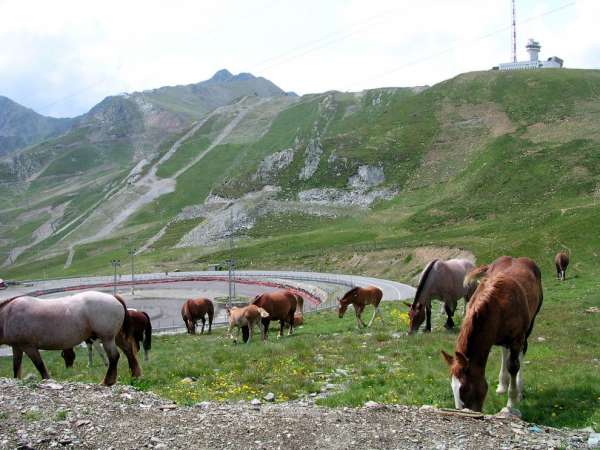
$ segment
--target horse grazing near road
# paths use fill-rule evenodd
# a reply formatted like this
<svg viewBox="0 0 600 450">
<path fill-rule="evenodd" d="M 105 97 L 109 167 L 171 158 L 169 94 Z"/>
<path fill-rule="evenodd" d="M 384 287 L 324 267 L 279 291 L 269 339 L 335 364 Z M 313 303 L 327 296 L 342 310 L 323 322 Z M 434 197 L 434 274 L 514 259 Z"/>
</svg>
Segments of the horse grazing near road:
<svg viewBox="0 0 600 450">
<path fill-rule="evenodd" d="M 234 343 L 237 343 L 237 337 L 239 334 L 240 329 L 243 329 L 243 336 L 244 342 L 249 343 L 253 333 L 254 324 L 258 324 L 261 331 L 261 337 L 264 342 L 265 338 L 265 328 L 262 319 L 269 317 L 269 313 L 262 308 L 252 304 L 244 307 L 238 307 L 226 308 L 226 312 L 229 324 L 229 334 Z M 235 338 L 233 335 L 233 329 L 237 327 L 237 334 Z"/>
<path fill-rule="evenodd" d="M 102 384 L 109 386 L 116 382 L 119 353 L 117 349 L 116 339 L 121 331 L 125 339 L 122 348 L 128 359 L 133 377 L 141 376 L 141 370 L 137 361 L 132 343 L 130 339 L 130 327 L 125 303 L 121 297 L 93 291 L 89 291 L 65 297 L 49 299 L 43 299 L 26 296 L 10 299 L 0 304 L 0 344 L 11 345 L 13 353 L 13 370 L 15 378 L 20 378 L 23 352 L 28 355 L 44 380 L 50 377 L 38 350 L 56 350 L 71 349 L 81 342 L 91 338 L 101 339 L 109 360 L 109 366 Z"/>
<path fill-rule="evenodd" d="M 541 307 L 543 300 L 540 269 L 530 258 L 499 257 L 493 264 L 475 270 L 469 278 L 482 277 L 479 285 L 471 298 L 456 344 L 454 357 L 441 350 L 450 369 L 452 389 L 457 409 L 466 408 L 481 412 L 487 391 L 487 383 L 485 377 L 485 368 L 492 345 L 501 345 L 503 352 L 497 393 L 505 393 L 508 387 L 508 408 L 514 408 L 522 396 L 523 383 L 521 363 L 528 346 L 527 340 L 533 328 L 535 318 Z"/>
<path fill-rule="evenodd" d="M 557 279 L 561 281 L 565 281 L 566 270 L 570 262 L 570 258 L 568 253 L 562 251 L 557 253 L 554 259 L 557 273 Z"/>
<path fill-rule="evenodd" d="M 136 355 L 140 349 L 140 343 L 142 343 L 144 351 L 144 360 L 148 361 L 151 348 L 152 327 L 150 318 L 146 312 L 136 310 L 128 307 L 127 313 L 130 326 L 130 333 L 132 341 L 135 347 Z M 100 355 L 105 365 L 109 365 L 105 353 L 96 339 L 88 339 L 85 341 L 88 352 L 88 367 L 92 367 L 93 361 L 92 362 L 93 347 L 96 346 L 97 353 Z M 75 358 L 75 353 L 72 349 L 64 349 L 61 354 L 65 362 L 66 367 L 69 368 L 73 366 Z M 117 335 L 116 344 L 121 349 L 128 337 L 121 335 Z"/>
<path fill-rule="evenodd" d="M 268 312 L 269 316 L 261 319 L 264 326 L 264 341 L 267 338 L 269 325 L 271 320 L 279 320 L 280 324 L 279 338 L 283 336 L 284 325 L 288 322 L 289 326 L 288 336 L 293 333 L 294 321 L 294 317 L 298 303 L 296 294 L 288 290 L 280 290 L 273 292 L 260 294 L 256 296 L 252 303 L 254 305 L 264 309 Z"/>
<path fill-rule="evenodd" d="M 384 321 L 379 306 L 383 296 L 383 292 L 377 286 L 368 286 L 364 288 L 360 287 L 355 287 L 346 292 L 339 301 L 338 316 L 342 319 L 349 305 L 352 304 L 354 307 L 358 327 L 364 327 L 371 326 L 377 314 L 383 323 Z M 361 316 L 364 310 L 367 305 L 373 305 L 375 309 L 372 317 L 367 326 L 361 318 Z"/>
<path fill-rule="evenodd" d="M 409 308 L 409 334 L 415 333 L 426 319 L 425 332 L 431 332 L 431 303 L 432 299 L 442 300 L 447 317 L 445 328 L 450 330 L 455 326 L 452 318 L 456 309 L 458 300 L 462 297 L 465 301 L 465 306 L 476 287 L 476 283 L 471 282 L 464 284 L 465 275 L 474 268 L 473 263 L 466 259 L 453 259 L 442 261 L 437 259 L 430 262 L 422 272 L 413 303 L 404 302 Z"/>
<path fill-rule="evenodd" d="M 203 334 L 206 321 L 206 316 L 208 316 L 209 327 L 208 334 L 212 333 L 211 332 L 214 313 L 214 308 L 212 300 L 201 298 L 197 299 L 190 299 L 185 302 L 181 310 L 181 314 L 189 334 L 196 334 L 196 326 L 198 319 L 202 320 L 202 325 L 201 334 Z"/>
</svg>

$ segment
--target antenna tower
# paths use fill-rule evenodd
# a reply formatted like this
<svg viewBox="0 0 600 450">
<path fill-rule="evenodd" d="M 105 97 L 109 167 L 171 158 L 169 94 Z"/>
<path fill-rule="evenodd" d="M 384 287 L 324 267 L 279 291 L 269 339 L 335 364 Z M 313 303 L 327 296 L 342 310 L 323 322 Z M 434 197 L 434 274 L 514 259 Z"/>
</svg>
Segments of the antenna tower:
<svg viewBox="0 0 600 450">
<path fill-rule="evenodd" d="M 517 62 L 516 49 L 516 19 L 515 4 L 515 0 L 512 0 L 512 60 L 513 62 Z"/>
</svg>

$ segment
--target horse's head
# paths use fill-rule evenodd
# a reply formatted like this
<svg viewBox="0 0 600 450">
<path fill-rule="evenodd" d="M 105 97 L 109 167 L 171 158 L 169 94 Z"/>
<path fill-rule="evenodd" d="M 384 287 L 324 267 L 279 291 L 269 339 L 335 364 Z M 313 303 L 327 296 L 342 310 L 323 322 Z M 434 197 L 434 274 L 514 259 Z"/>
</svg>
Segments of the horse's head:
<svg viewBox="0 0 600 450">
<path fill-rule="evenodd" d="M 408 317 L 409 315 L 409 326 L 408 335 L 412 334 L 417 331 L 425 319 L 426 309 L 424 305 L 418 302 L 413 303 L 405 302 L 405 303 L 409 308 Z"/>
<path fill-rule="evenodd" d="M 350 290 L 344 294 L 342 298 L 338 300 L 338 314 L 339 318 L 343 318 L 344 315 L 348 307 L 358 295 L 358 288 L 356 287 Z"/>
<path fill-rule="evenodd" d="M 488 386 L 482 371 L 471 366 L 467 357 L 461 352 L 455 352 L 455 356 L 451 356 L 442 350 L 442 354 L 449 367 L 451 376 L 451 386 L 455 402 L 456 409 L 460 409 L 467 408 L 478 412 L 482 411 L 483 403 L 487 393 Z"/>
</svg>

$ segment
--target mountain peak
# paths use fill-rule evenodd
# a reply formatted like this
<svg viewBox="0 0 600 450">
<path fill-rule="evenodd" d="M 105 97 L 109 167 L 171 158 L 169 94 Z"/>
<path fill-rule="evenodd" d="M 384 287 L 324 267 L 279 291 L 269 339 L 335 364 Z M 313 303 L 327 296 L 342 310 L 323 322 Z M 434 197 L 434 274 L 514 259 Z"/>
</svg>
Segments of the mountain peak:
<svg viewBox="0 0 600 450">
<path fill-rule="evenodd" d="M 233 74 L 226 69 L 222 69 L 218 71 L 210 78 L 210 80 L 208 81 L 221 82 L 227 81 L 233 78 Z"/>
</svg>

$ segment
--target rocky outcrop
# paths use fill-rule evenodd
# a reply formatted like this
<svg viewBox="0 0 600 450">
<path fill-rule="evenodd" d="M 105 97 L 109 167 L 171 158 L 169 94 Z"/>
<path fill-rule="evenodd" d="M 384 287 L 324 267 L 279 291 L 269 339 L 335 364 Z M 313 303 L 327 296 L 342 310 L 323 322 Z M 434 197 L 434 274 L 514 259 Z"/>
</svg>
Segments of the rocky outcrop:
<svg viewBox="0 0 600 450">
<path fill-rule="evenodd" d="M 294 156 L 294 149 L 290 148 L 274 153 L 268 156 L 260 163 L 256 173 L 252 177 L 252 179 L 267 182 L 273 180 L 280 171 L 288 167 L 292 163 Z"/>
<path fill-rule="evenodd" d="M 349 191 L 332 188 L 324 188 L 322 189 L 317 188 L 298 192 L 298 199 L 302 202 L 318 204 L 324 205 L 329 204 L 337 206 L 352 206 L 367 207 L 378 200 L 387 200 L 393 198 L 397 193 L 389 189 L 383 189 L 367 191 L 368 190 L 353 190 Z"/>
<path fill-rule="evenodd" d="M 359 166 L 357 174 L 354 175 L 349 178 L 348 183 L 349 187 L 360 189 L 368 188 L 380 185 L 385 181 L 383 167 L 377 166 L 361 165 L 363 166 Z"/>
<path fill-rule="evenodd" d="M 320 140 L 318 137 L 310 140 L 305 150 L 305 162 L 303 167 L 300 172 L 299 177 L 302 180 L 307 180 L 311 178 L 317 170 L 318 168 L 321 156 L 323 154 L 323 150 L 321 146 Z"/>
</svg>

